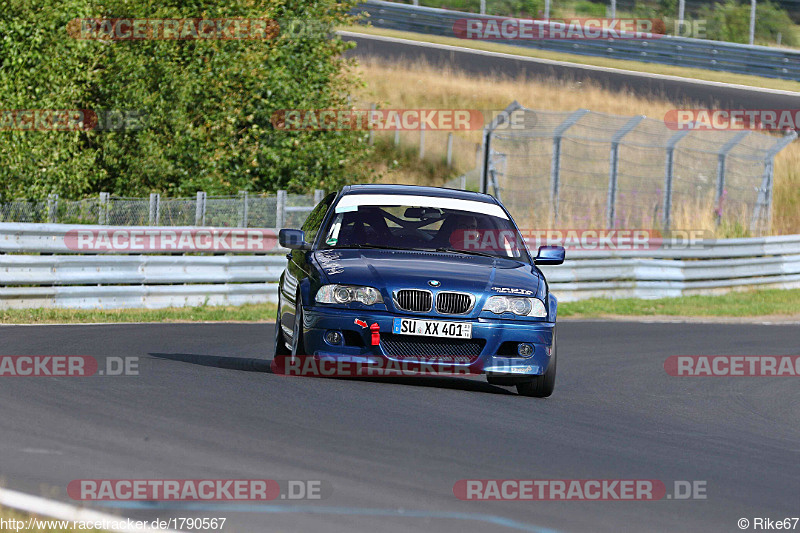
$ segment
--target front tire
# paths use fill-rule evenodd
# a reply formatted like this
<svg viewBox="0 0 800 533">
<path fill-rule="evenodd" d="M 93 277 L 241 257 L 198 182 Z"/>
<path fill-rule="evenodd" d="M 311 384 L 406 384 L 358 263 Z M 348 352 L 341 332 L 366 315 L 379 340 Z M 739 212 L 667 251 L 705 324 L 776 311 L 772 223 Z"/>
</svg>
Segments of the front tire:
<svg viewBox="0 0 800 533">
<path fill-rule="evenodd" d="M 298 296 L 295 312 L 295 322 L 293 331 L 292 346 L 290 353 L 291 356 L 301 355 L 305 355 L 305 346 L 303 336 L 303 314 L 301 301 L 299 295 Z"/>
<path fill-rule="evenodd" d="M 279 295 L 278 304 L 278 308 L 275 325 L 275 337 L 274 356 L 284 356 L 291 355 L 291 350 L 287 347 L 281 324 L 281 298 Z"/>
<path fill-rule="evenodd" d="M 557 354 L 556 329 L 554 326 L 552 343 L 551 358 L 545 373 L 540 376 L 536 376 L 531 380 L 519 383 L 516 386 L 518 394 L 523 396 L 540 398 L 549 397 L 553 393 L 556 379 Z"/>
</svg>

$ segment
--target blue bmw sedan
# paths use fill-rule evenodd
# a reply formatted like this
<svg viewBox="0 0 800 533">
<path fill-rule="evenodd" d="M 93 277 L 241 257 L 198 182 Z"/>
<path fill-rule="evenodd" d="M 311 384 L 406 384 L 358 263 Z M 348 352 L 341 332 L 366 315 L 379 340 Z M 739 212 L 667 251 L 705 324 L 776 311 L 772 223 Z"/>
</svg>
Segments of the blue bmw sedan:
<svg viewBox="0 0 800 533">
<path fill-rule="evenodd" d="M 515 386 L 522 396 L 547 397 L 553 393 L 556 375 L 556 326 L 557 304 L 538 265 L 563 263 L 563 247 L 541 247 L 536 257 L 532 258 L 510 214 L 496 198 L 485 194 L 440 188 L 399 185 L 356 185 L 329 195 L 312 210 L 301 230 L 285 229 L 278 234 L 281 245 L 290 249 L 287 267 L 280 277 L 275 353 L 277 357 L 298 356 L 373 364 L 381 362 L 425 362 L 486 374 L 489 383 Z"/>
</svg>

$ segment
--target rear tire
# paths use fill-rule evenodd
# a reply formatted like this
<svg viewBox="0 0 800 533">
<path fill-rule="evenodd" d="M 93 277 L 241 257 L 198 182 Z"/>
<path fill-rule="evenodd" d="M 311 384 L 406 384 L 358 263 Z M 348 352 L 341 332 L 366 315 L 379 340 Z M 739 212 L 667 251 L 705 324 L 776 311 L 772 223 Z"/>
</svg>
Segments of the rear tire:
<svg viewBox="0 0 800 533">
<path fill-rule="evenodd" d="M 556 329 L 554 326 L 552 343 L 551 358 L 545 373 L 540 376 L 536 376 L 531 380 L 518 383 L 516 386 L 518 394 L 524 396 L 541 398 L 548 397 L 553 393 L 556 379 L 557 355 Z"/>
</svg>

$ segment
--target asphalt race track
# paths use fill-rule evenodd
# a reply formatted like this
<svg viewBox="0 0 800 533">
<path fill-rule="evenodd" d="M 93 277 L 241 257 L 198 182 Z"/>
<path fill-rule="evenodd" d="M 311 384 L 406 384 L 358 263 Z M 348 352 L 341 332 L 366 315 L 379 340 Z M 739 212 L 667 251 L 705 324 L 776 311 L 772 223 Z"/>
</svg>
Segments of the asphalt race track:
<svg viewBox="0 0 800 533">
<path fill-rule="evenodd" d="M 138 377 L 0 377 L 0 475 L 8 488 L 70 501 L 65 487 L 73 479 L 237 479 L 322 480 L 334 489 L 323 501 L 199 504 L 116 503 L 104 510 L 136 518 L 203 516 L 228 518 L 226 532 L 310 532 L 661 531 L 734 532 L 739 518 L 800 516 L 800 377 L 669 377 L 662 366 L 669 355 L 800 355 L 800 327 L 787 325 L 662 324 L 610 322 L 563 322 L 559 329 L 559 378 L 554 397 L 544 400 L 519 397 L 509 388 L 490 386 L 482 379 L 442 378 L 359 380 L 285 377 L 269 373 L 273 328 L 265 324 L 158 324 L 0 327 L 0 355 L 75 355 L 140 357 Z M 674 480 L 706 481 L 707 500 L 613 501 L 475 502 L 455 499 L 452 488 L 457 479 L 659 479 L 671 493 Z"/>
<path fill-rule="evenodd" d="M 627 91 L 648 98 L 654 95 L 684 106 L 691 104 L 713 108 L 752 109 L 796 109 L 798 104 L 798 93 L 793 92 L 705 81 L 672 76 L 659 75 L 557 61 L 552 61 L 513 55 L 478 51 L 473 49 L 347 32 L 340 32 L 342 39 L 355 42 L 357 46 L 347 53 L 352 57 L 372 57 L 392 62 L 424 60 L 433 65 L 441 65 L 468 73 L 485 76 L 494 74 L 511 78 L 521 77 L 536 80 L 556 79 L 571 82 L 589 81 L 614 91 Z M 532 103 L 520 102 L 531 107 Z"/>
</svg>

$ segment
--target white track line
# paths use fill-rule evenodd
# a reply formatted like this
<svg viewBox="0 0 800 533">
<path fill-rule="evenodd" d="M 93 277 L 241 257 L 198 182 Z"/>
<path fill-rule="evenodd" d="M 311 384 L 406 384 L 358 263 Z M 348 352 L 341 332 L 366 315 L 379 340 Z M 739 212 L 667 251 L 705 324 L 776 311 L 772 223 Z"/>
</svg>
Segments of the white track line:
<svg viewBox="0 0 800 533">
<path fill-rule="evenodd" d="M 76 507 L 68 504 L 7 489 L 0 488 L 0 505 L 34 514 L 48 517 L 59 520 L 93 522 L 125 522 L 128 518 L 103 513 L 89 509 Z M 140 529 L 120 528 L 112 531 L 123 533 L 180 533 L 173 530 L 144 528 Z"/>
</svg>

